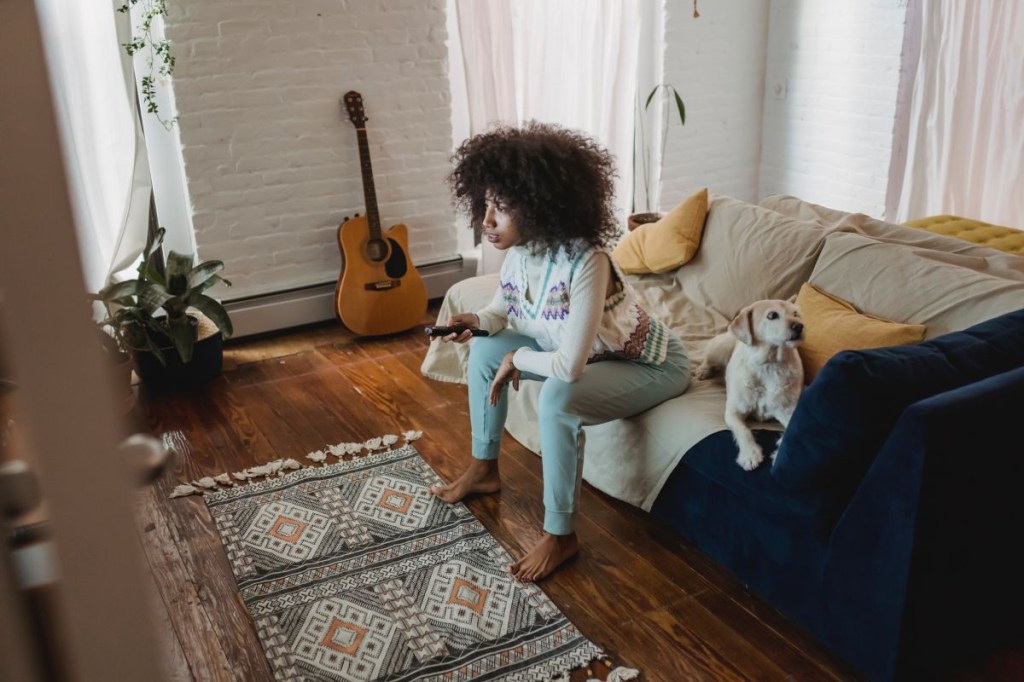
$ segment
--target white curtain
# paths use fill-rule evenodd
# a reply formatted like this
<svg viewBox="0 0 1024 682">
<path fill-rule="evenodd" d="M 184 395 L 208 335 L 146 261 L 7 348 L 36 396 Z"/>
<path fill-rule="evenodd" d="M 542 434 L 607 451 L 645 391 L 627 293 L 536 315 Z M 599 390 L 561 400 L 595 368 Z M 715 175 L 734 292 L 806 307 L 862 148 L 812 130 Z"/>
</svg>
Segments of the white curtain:
<svg viewBox="0 0 1024 682">
<path fill-rule="evenodd" d="M 115 11 L 119 0 L 36 0 L 55 100 L 86 283 L 91 292 L 103 287 L 112 273 L 131 264 L 145 244 L 150 188 L 148 161 L 135 108 L 134 78 L 130 63 L 120 44 L 130 40 L 129 16 Z"/>
<path fill-rule="evenodd" d="M 920 54 L 910 110 L 906 166 L 895 218 L 897 222 L 937 214 L 951 214 L 1024 229 L 1024 2 L 1013 0 L 921 0 Z"/>
<path fill-rule="evenodd" d="M 461 42 L 470 135 L 486 131 L 496 122 L 518 124 L 533 119 L 584 131 L 609 150 L 617 160 L 616 199 L 623 221 L 631 203 L 632 177 L 633 122 L 640 44 L 642 12 L 660 11 L 660 3 L 614 0 L 455 0 L 460 35 L 453 37 Z M 484 244 L 482 272 L 494 272 L 500 265 L 501 258 Z"/>
</svg>

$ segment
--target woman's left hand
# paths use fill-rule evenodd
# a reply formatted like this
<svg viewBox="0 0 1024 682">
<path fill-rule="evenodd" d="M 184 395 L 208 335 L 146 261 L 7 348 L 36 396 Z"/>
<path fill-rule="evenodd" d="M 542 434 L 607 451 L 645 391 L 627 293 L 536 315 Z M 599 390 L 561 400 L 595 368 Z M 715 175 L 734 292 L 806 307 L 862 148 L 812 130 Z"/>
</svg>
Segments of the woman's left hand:
<svg viewBox="0 0 1024 682">
<path fill-rule="evenodd" d="M 513 358 L 516 351 L 509 351 L 503 358 L 500 364 L 494 379 L 490 387 L 488 401 L 491 406 L 496 406 L 501 396 L 501 392 L 505 384 L 511 382 L 514 390 L 519 391 L 520 371 L 513 365 Z"/>
</svg>

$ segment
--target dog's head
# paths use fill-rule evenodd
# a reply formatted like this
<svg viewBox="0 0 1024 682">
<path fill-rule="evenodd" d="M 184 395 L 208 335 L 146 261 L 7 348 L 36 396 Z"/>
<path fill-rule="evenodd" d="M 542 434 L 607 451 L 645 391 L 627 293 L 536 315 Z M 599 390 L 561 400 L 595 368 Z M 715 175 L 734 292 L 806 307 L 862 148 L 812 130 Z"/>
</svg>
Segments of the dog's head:
<svg viewBox="0 0 1024 682">
<path fill-rule="evenodd" d="M 796 347 L 803 339 L 804 326 L 798 307 L 792 301 L 778 300 L 762 300 L 751 304 L 742 310 L 730 324 L 729 330 L 734 336 L 747 345 L 767 344 L 773 346 L 785 346 Z"/>
</svg>

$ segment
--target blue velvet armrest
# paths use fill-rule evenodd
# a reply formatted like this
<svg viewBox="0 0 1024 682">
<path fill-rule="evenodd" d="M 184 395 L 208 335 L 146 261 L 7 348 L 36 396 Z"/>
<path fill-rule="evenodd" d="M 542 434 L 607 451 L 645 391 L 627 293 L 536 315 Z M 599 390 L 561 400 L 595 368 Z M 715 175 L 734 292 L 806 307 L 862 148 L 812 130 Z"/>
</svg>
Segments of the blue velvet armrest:
<svg viewBox="0 0 1024 682">
<path fill-rule="evenodd" d="M 1024 446 L 1018 425 L 1024 400 L 1024 366 L 917 402 L 905 410 L 834 527 L 822 572 L 826 642 L 874 679 L 917 678 L 960 665 L 972 656 L 996 649 L 1018 626 L 1024 601 L 1024 560 L 1018 558 L 1024 507 L 1018 500 L 1024 484 Z"/>
</svg>

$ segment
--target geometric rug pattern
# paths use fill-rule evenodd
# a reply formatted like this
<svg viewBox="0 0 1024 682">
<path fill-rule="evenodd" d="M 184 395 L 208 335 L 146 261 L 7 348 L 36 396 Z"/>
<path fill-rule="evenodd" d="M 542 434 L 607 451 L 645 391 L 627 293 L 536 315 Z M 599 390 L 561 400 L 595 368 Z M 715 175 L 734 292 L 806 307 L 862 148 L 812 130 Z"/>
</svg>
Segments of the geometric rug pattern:
<svg viewBox="0 0 1024 682">
<path fill-rule="evenodd" d="M 221 536 L 242 598 L 252 618 L 277 679 L 319 682 L 373 682 L 503 680 L 522 682 L 550 679 L 605 655 L 579 632 L 535 584 L 515 581 L 506 570 L 511 558 L 461 502 L 450 506 L 429 494 L 428 487 L 441 481 L 410 444 L 400 448 L 322 467 L 301 469 L 280 477 L 205 494 L 204 498 Z"/>
</svg>

